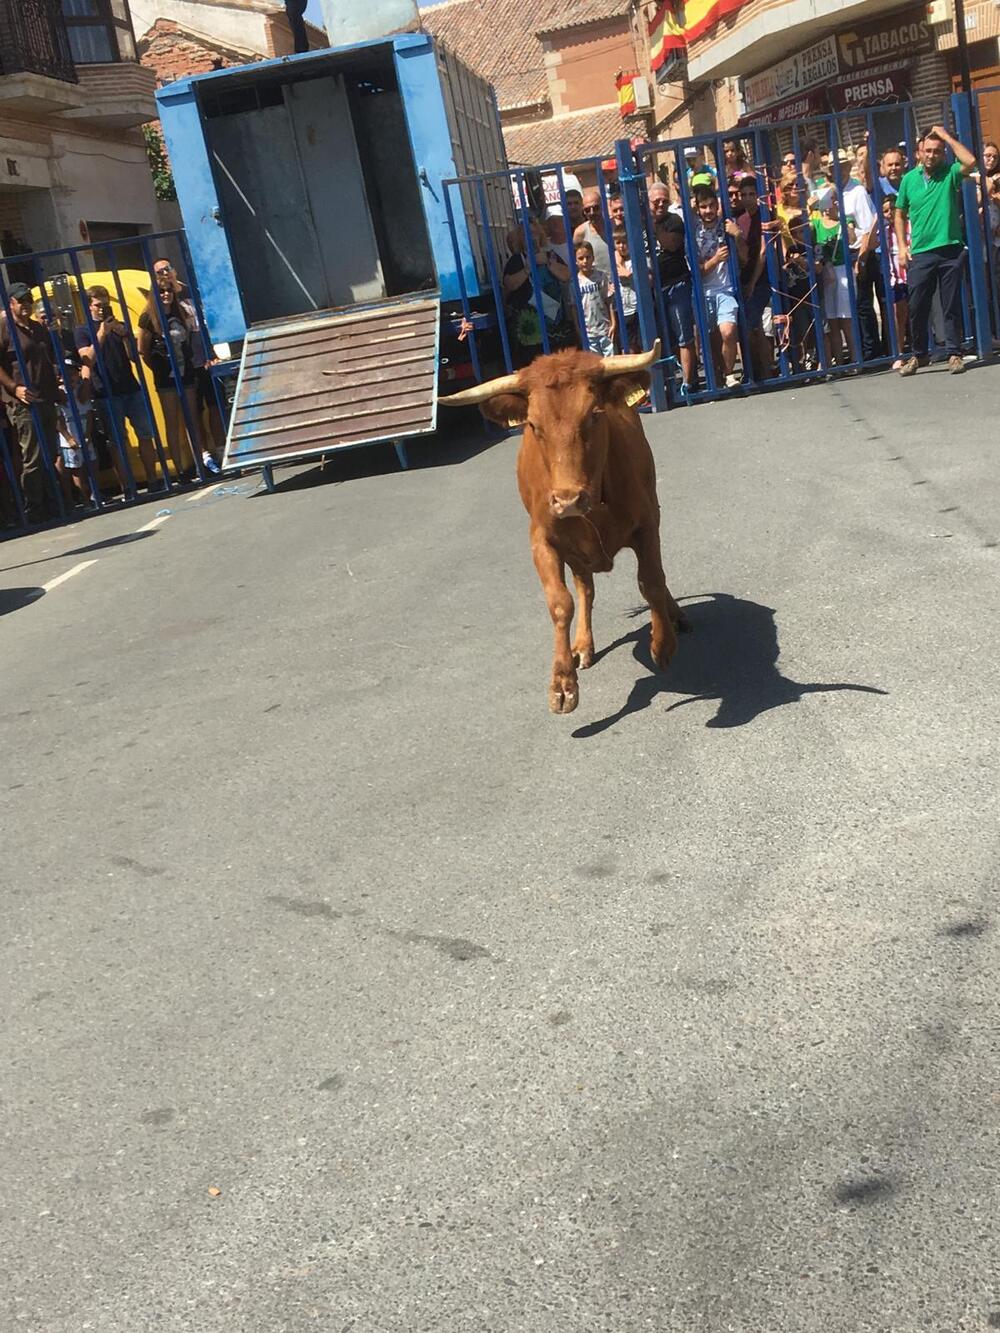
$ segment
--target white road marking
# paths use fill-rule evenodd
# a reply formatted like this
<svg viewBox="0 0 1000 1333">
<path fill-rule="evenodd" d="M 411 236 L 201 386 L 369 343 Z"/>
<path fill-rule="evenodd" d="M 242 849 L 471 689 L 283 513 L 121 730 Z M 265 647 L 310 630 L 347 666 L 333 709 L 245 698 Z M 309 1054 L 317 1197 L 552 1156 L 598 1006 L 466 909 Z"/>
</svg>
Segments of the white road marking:
<svg viewBox="0 0 1000 1333">
<path fill-rule="evenodd" d="M 42 585 L 43 589 L 47 592 L 53 589 L 97 562 L 96 559 L 81 562 Z"/>
<path fill-rule="evenodd" d="M 215 492 L 224 483 L 220 482 L 209 487 L 198 490 L 190 495 L 185 497 L 185 502 L 191 502 L 203 499 Z"/>
<path fill-rule="evenodd" d="M 171 513 L 164 513 L 157 516 L 145 524 L 139 527 L 136 531 L 141 532 L 153 529 L 171 517 Z"/>
</svg>

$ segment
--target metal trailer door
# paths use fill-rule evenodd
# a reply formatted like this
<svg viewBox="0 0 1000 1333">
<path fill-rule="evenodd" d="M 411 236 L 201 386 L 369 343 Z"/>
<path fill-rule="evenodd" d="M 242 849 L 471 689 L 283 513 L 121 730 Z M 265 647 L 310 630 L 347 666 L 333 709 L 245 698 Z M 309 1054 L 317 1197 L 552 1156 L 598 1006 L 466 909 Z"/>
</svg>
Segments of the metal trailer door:
<svg viewBox="0 0 1000 1333">
<path fill-rule="evenodd" d="M 440 304 L 438 294 L 404 297 L 376 306 L 363 306 L 260 326 L 248 330 L 235 393 L 223 467 L 232 468 L 280 462 L 383 440 L 394 440 L 434 431 L 436 423 L 436 392 Z"/>
<path fill-rule="evenodd" d="M 293 127 L 309 208 L 329 291 L 328 306 L 345 306 L 385 296 L 385 287 L 344 78 L 342 75 L 287 84 L 284 91 Z"/>
<path fill-rule="evenodd" d="M 329 307 L 330 299 L 319 241 L 308 210 L 294 132 L 286 105 L 279 104 L 212 119 L 208 124 L 210 149 L 227 225 L 229 244 L 242 293 L 247 323 Z"/>
</svg>

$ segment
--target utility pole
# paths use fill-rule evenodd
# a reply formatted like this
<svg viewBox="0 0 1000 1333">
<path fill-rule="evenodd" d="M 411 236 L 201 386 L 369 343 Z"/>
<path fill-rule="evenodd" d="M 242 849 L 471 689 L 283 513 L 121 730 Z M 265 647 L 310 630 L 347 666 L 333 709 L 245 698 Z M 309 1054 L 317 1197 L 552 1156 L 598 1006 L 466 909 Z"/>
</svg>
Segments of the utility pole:
<svg viewBox="0 0 1000 1333">
<path fill-rule="evenodd" d="M 968 99 L 972 141 L 969 146 L 978 161 L 982 158 L 978 117 L 974 103 L 970 63 L 968 49 L 964 0 L 954 0 L 954 18 L 959 58 L 962 92 Z"/>
<path fill-rule="evenodd" d="M 971 71 L 969 59 L 966 26 L 964 0 L 954 0 L 954 17 L 960 65 L 960 75 L 962 83 L 962 92 L 968 95 L 972 93 Z"/>
</svg>

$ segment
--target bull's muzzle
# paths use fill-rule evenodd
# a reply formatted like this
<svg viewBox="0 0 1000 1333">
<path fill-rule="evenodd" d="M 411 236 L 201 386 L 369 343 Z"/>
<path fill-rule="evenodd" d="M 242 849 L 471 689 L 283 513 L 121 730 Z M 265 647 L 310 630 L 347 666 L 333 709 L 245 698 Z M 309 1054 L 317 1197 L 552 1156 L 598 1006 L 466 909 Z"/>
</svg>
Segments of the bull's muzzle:
<svg viewBox="0 0 1000 1333">
<path fill-rule="evenodd" d="M 549 501 L 549 507 L 554 517 L 559 518 L 582 516 L 588 513 L 591 507 L 591 499 L 588 491 L 582 490 L 561 490 L 552 492 Z"/>
</svg>

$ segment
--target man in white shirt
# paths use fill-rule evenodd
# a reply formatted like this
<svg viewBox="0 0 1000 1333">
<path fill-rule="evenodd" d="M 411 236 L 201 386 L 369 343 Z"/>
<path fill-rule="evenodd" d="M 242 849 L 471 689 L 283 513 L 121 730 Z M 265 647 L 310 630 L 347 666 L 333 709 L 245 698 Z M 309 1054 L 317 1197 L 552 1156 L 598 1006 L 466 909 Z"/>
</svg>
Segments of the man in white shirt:
<svg viewBox="0 0 1000 1333">
<path fill-rule="evenodd" d="M 884 290 L 879 257 L 879 240 L 876 211 L 869 192 L 861 182 L 865 179 L 865 165 L 857 163 L 853 150 L 841 148 L 836 152 L 843 196 L 842 216 L 854 219 L 855 239 L 850 251 L 855 273 L 855 288 L 858 319 L 860 327 L 862 361 L 869 361 L 886 355 L 884 332 L 887 317 Z M 876 298 L 882 313 L 881 326 L 875 308 Z"/>
</svg>

